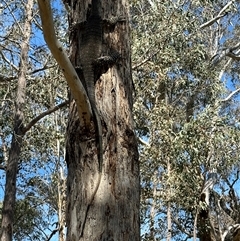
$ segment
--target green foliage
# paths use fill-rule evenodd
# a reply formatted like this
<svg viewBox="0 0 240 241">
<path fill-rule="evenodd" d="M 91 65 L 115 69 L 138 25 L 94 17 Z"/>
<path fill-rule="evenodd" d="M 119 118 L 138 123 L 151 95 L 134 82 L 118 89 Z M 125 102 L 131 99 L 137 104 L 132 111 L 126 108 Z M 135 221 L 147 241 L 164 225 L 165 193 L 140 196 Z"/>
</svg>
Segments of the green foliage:
<svg viewBox="0 0 240 241">
<path fill-rule="evenodd" d="M 18 200 L 16 207 L 15 215 L 14 232 L 14 239 L 17 240 L 26 240 L 26 237 L 30 236 L 28 240 L 42 240 L 44 237 L 40 229 L 41 226 L 43 226 L 43 221 L 41 217 L 41 212 L 31 203 L 30 203 L 28 199 L 23 199 L 25 200 Z"/>
<path fill-rule="evenodd" d="M 232 4 L 227 7 L 222 18 L 205 28 L 199 27 L 215 17 L 228 2 L 206 0 L 183 1 L 131 0 L 131 9 L 133 75 L 135 87 L 135 98 L 134 111 L 137 135 L 141 141 L 139 147 L 141 159 L 141 183 L 142 187 L 141 206 L 142 240 L 161 240 L 167 237 L 166 230 L 171 229 L 171 237 L 175 240 L 184 240 L 193 236 L 194 220 L 198 209 L 207 205 L 199 200 L 204 184 L 212 170 L 216 170 L 218 180 L 212 191 L 210 202 L 211 219 L 216 223 L 219 214 L 222 220 L 218 230 L 223 230 L 235 223 L 239 214 L 239 198 L 236 192 L 236 185 L 239 181 L 239 95 L 234 95 L 228 100 L 224 100 L 233 91 L 239 89 L 239 62 L 230 60 L 226 55 L 221 61 L 213 61 L 224 49 L 234 46 L 238 43 L 239 29 L 239 3 Z M 14 229 L 16 240 L 46 240 L 56 227 L 59 197 L 64 195 L 64 190 L 59 190 L 59 185 L 63 181 L 59 175 L 59 170 L 64 167 L 64 135 L 66 127 L 67 111 L 63 109 L 45 117 L 35 124 L 25 136 L 19 165 L 18 182 L 18 196 Z M 24 4 L 15 1 L 3 2 L 0 11 L 0 25 L 3 30 L 0 36 L 1 43 L 0 56 L 0 81 L 1 117 L 0 156 L 1 168 L 6 164 L 11 137 L 14 112 L 14 103 L 17 85 L 20 46 L 23 33 L 21 31 L 24 18 Z M 40 114 L 67 99 L 67 88 L 61 72 L 52 58 L 41 36 L 39 16 L 35 13 L 33 21 L 33 31 L 30 45 L 27 81 L 27 99 L 24 107 L 25 125 Z M 68 46 L 66 38 L 67 26 L 62 20 L 63 10 L 57 6 L 53 11 L 58 35 L 64 46 Z M 221 208 L 217 204 L 221 201 Z"/>
<path fill-rule="evenodd" d="M 65 192 L 58 187 L 60 181 L 59 170 L 65 168 L 64 157 L 64 138 L 67 116 L 67 112 L 66 108 L 62 108 L 54 113 L 46 116 L 39 121 L 28 131 L 24 137 L 19 164 L 17 184 L 17 205 L 15 214 L 14 235 L 14 240 L 47 240 L 50 236 L 58 227 L 59 196 L 64 199 Z M 0 114 L 0 126 L 1 131 L 0 140 L 0 148 L 1 186 L 4 186 L 5 168 L 7 163 L 13 130 L 12 128 L 15 108 L 16 91 L 18 83 L 20 56 L 20 50 L 23 33 L 23 24 L 25 16 L 25 2 L 11 1 L 9 2 L 5 1 L 1 4 L 0 15 L 0 23 L 2 31 L 0 35 L 1 46 L 0 49 L 0 67 L 1 71 L 0 78 L 0 97 L 1 101 Z M 32 21 L 32 34 L 30 42 L 30 50 L 28 53 L 29 58 L 27 75 L 26 98 L 24 106 L 24 124 L 25 128 L 35 118 L 41 114 L 68 99 L 68 93 L 66 82 L 61 72 L 46 46 L 42 33 L 39 28 L 41 26 L 40 19 L 38 15 L 38 7 L 36 3 L 34 6 L 35 11 Z M 61 39 L 65 44 L 67 39 L 66 30 L 67 27 L 63 21 L 56 22 L 57 32 L 61 35 Z M 57 8 L 54 9 L 54 17 L 59 20 L 66 19 L 66 12 L 63 13 L 58 1 Z M 1 195 L 1 202 L 3 198 Z"/>
<path fill-rule="evenodd" d="M 137 135 L 144 140 L 139 148 L 141 156 L 142 202 L 142 224 L 144 228 L 143 240 L 160 240 L 167 237 L 166 230 L 171 229 L 171 236 L 176 240 L 183 240 L 192 237 L 194 220 L 199 207 L 199 200 L 205 182 L 212 171 L 216 171 L 219 179 L 214 190 L 221 195 L 220 187 L 226 186 L 226 177 L 232 175 L 231 169 L 239 163 L 239 135 L 240 137 L 237 109 L 238 99 L 230 98 L 229 102 L 224 100 L 233 90 L 238 88 L 239 82 L 238 76 L 232 77 L 224 75 L 231 71 L 231 75 L 236 72 L 234 66 L 239 64 L 225 59 L 216 65 L 212 65 L 212 57 L 222 49 L 222 45 L 226 43 L 236 44 L 237 23 L 230 29 L 228 25 L 233 18 L 239 18 L 234 9 L 237 5 L 230 5 L 226 11 L 231 11 L 220 20 L 204 30 L 199 27 L 215 16 L 227 3 L 220 1 L 163 1 L 144 1 L 140 0 L 131 5 L 133 37 L 133 77 L 136 91 L 134 109 Z M 217 212 L 215 203 L 211 208 L 212 213 Z M 167 228 L 166 224 L 170 218 L 172 224 Z M 232 90 L 232 81 L 236 81 Z M 223 212 L 221 217 L 226 218 Z M 213 220 L 217 215 L 212 215 Z"/>
</svg>

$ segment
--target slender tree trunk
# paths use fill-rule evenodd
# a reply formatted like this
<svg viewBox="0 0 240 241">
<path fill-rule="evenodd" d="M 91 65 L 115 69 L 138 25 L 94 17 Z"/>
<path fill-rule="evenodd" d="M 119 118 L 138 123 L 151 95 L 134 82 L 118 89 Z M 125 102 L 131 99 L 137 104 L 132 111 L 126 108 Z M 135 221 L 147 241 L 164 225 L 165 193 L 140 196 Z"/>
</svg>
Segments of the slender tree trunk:
<svg viewBox="0 0 240 241">
<path fill-rule="evenodd" d="M 26 7 L 26 16 L 23 33 L 23 39 L 21 47 L 21 56 L 18 81 L 17 96 L 15 102 L 14 132 L 13 133 L 11 146 L 9 155 L 9 159 L 7 163 L 6 170 L 6 175 L 5 194 L 3 204 L 2 214 L 1 235 L 1 241 L 12 241 L 14 215 L 16 195 L 16 183 L 18 167 L 18 162 L 20 154 L 24 132 L 23 134 L 24 107 L 25 101 L 26 75 L 28 64 L 28 58 L 29 42 L 31 34 L 31 27 L 33 4 L 33 0 L 28 0 Z"/>
<path fill-rule="evenodd" d="M 67 241 L 92 240 L 101 240 L 136 241 L 140 240 L 139 205 L 140 200 L 139 169 L 137 145 L 133 129 L 132 108 L 132 92 L 133 88 L 132 84 L 130 50 L 129 42 L 130 38 L 128 16 L 128 0 L 112 1 L 108 0 L 101 1 L 101 6 L 100 11 L 103 18 L 119 15 L 126 17 L 126 22 L 117 24 L 114 30 L 104 32 L 103 48 L 104 56 L 109 53 L 110 47 L 115 49 L 121 53 L 121 59 L 119 63 L 108 70 L 106 74 L 102 75 L 96 84 L 95 91 L 97 106 L 101 116 L 103 131 L 103 148 L 104 152 L 103 165 L 103 172 L 101 182 L 93 201 L 88 210 L 85 225 L 83 229 L 84 218 L 90 198 L 96 186 L 97 180 L 99 176 L 96 139 L 94 124 L 90 130 L 85 129 L 84 123 L 80 123 L 75 105 L 72 101 L 70 108 L 69 121 L 67 131 L 66 154 L 66 159 L 68 167 L 67 196 L 68 200 L 67 209 Z M 66 2 L 70 5 L 70 30 L 74 23 L 78 23 L 86 20 L 87 8 L 91 2 L 90 0 L 75 0 Z M 70 39 L 71 47 L 71 59 L 75 67 L 79 65 L 79 57 L 81 53 L 81 48 L 79 51 L 79 43 L 80 39 L 77 34 L 72 34 Z"/>
<path fill-rule="evenodd" d="M 167 237 L 167 241 L 171 241 L 172 233 L 172 226 L 171 211 L 171 204 L 169 201 L 167 204 L 167 224 L 168 228 Z"/>
<path fill-rule="evenodd" d="M 61 241 L 65 241 L 64 229 L 65 225 L 65 212 L 66 204 L 65 206 L 66 195 L 65 197 L 66 189 L 66 179 L 63 172 L 63 170 L 60 166 L 59 170 L 58 183 L 58 217 L 59 235 L 58 240 Z"/>
<path fill-rule="evenodd" d="M 150 239 L 153 241 L 157 240 L 156 239 L 155 237 L 156 235 L 155 226 L 154 228 L 155 223 L 155 219 L 156 205 L 156 201 L 158 197 L 157 196 L 158 177 L 158 171 L 155 171 L 153 178 L 153 182 L 152 180 L 153 186 L 153 195 L 152 202 L 150 210 Z"/>
<path fill-rule="evenodd" d="M 57 159 L 58 180 L 57 184 L 58 188 L 57 196 L 58 194 L 58 211 L 57 209 L 58 215 L 58 230 L 59 228 L 58 235 L 58 241 L 65 241 L 65 236 L 64 232 L 65 224 L 65 218 L 66 200 L 66 177 L 65 177 L 63 169 L 61 165 L 61 159 L 60 161 L 61 156 L 60 151 L 60 141 L 58 138 L 57 142 L 58 160 Z"/>
<path fill-rule="evenodd" d="M 62 162 L 61 160 L 62 156 L 61 151 L 61 143 L 60 139 L 56 139 L 56 153 L 58 157 L 57 161 L 56 162 L 56 168 L 58 176 L 57 179 L 57 189 L 58 189 L 57 193 L 58 199 L 57 204 L 58 210 L 57 208 L 58 218 L 58 241 L 65 241 L 65 229 L 66 219 L 65 221 L 66 213 L 65 214 L 66 206 L 66 177 L 64 174 L 64 170 L 62 166 Z M 59 126 L 58 124 L 61 118 L 59 120 L 59 114 L 55 112 L 54 115 L 54 119 L 57 131 L 59 131 Z M 65 153 L 64 151 L 64 155 L 65 157 Z"/>
<path fill-rule="evenodd" d="M 169 200 L 167 203 L 167 229 L 168 227 L 167 234 L 167 241 L 171 241 L 172 235 L 172 225 L 171 208 L 171 203 Z M 167 161 L 167 169 L 169 180 L 171 176 L 171 165 L 168 157 L 167 159 L 166 157 Z M 168 191 L 167 191 L 170 198 L 172 196 L 171 189 L 171 184 L 168 184 Z"/>
</svg>

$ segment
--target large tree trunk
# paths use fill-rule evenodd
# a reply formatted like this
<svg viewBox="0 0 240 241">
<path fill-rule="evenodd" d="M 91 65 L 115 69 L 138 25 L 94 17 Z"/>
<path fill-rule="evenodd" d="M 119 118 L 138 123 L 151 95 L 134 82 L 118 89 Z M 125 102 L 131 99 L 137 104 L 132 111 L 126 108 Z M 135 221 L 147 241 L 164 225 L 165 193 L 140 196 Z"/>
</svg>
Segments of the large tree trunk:
<svg viewBox="0 0 240 241">
<path fill-rule="evenodd" d="M 200 241 L 217 241 L 214 234 L 213 229 L 214 227 L 211 226 L 211 223 L 209 211 L 209 190 L 206 190 L 206 192 L 202 193 L 200 198 L 202 202 L 207 204 L 205 209 L 201 209 L 199 210 L 198 219 L 198 236 Z"/>
<path fill-rule="evenodd" d="M 199 215 L 198 228 L 198 236 L 200 241 L 213 241 L 211 237 L 211 232 L 210 225 L 208 221 L 208 219 L 202 218 Z"/>
<path fill-rule="evenodd" d="M 28 58 L 29 42 L 31 34 L 31 26 L 33 6 L 33 0 L 29 0 L 26 4 L 26 18 L 23 33 L 24 33 L 21 48 L 21 59 L 20 63 L 18 83 L 16 100 L 15 101 L 14 131 L 13 133 L 11 146 L 9 154 L 9 158 L 6 167 L 6 177 L 5 192 L 2 211 L 1 236 L 0 234 L 1 241 L 12 241 L 14 215 L 16 195 L 16 183 L 18 167 L 18 163 L 22 144 L 22 140 L 24 133 L 23 129 L 24 111 L 25 96 L 26 82 L 26 76 L 28 65 Z"/>
<path fill-rule="evenodd" d="M 128 0 L 110 1 L 105 0 L 101 3 L 102 5 L 100 9 L 102 17 L 108 18 L 117 14 L 126 17 L 126 22 L 117 24 L 114 30 L 105 31 L 103 46 L 104 55 L 109 54 L 110 47 L 115 49 L 121 53 L 121 59 L 119 63 L 108 70 L 97 82 L 95 88 L 97 107 L 101 115 L 103 132 L 103 147 L 104 151 L 103 164 L 103 172 L 101 182 L 93 201 L 87 213 L 86 222 L 84 226 L 84 218 L 91 196 L 94 191 L 99 176 L 96 137 L 94 124 L 90 130 L 85 128 L 84 123 L 80 123 L 74 102 L 71 103 L 67 133 L 66 152 L 66 159 L 68 167 L 68 179 L 67 196 L 68 200 L 67 211 L 67 241 L 92 240 L 126 240 L 136 241 L 140 239 L 139 208 L 140 199 L 139 170 L 137 144 L 133 130 L 132 107 L 132 93 L 133 89 L 131 73 L 131 69 L 130 46 L 129 41 L 130 37 L 128 19 Z M 92 1 L 88 0 L 72 1 L 65 1 L 70 10 L 70 30 L 74 23 L 80 23 L 86 20 L 87 8 Z M 81 51 L 79 47 L 81 39 L 77 33 L 70 34 L 71 52 L 71 57 L 72 63 L 76 66 L 80 65 L 79 58 Z"/>
</svg>

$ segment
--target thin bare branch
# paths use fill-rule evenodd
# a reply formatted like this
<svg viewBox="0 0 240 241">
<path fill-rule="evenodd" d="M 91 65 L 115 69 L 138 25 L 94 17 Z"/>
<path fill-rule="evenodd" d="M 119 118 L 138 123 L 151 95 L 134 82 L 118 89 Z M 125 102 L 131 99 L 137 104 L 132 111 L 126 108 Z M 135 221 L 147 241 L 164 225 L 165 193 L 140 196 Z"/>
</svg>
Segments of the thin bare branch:
<svg viewBox="0 0 240 241">
<path fill-rule="evenodd" d="M 228 66 L 230 66 L 230 64 L 231 64 L 233 60 L 231 59 L 229 59 L 226 63 L 226 65 L 225 63 L 223 67 L 222 67 L 220 72 L 219 75 L 218 79 L 221 80 L 222 80 L 222 78 Z"/>
<path fill-rule="evenodd" d="M 41 68 L 33 70 L 30 74 L 34 74 L 45 70 L 48 69 L 55 67 L 56 67 L 56 65 L 52 65 L 50 66 L 44 66 Z"/>
<path fill-rule="evenodd" d="M 230 1 L 220 10 L 219 15 L 221 15 L 232 3 L 236 0 L 232 0 Z"/>
<path fill-rule="evenodd" d="M 236 49 L 240 47 L 240 43 L 237 44 L 233 47 L 228 48 L 224 49 L 221 53 L 214 55 L 211 60 L 212 64 L 215 65 L 219 63 L 223 58 L 227 56 L 228 57 L 229 57 L 233 60 L 240 60 L 240 54 L 239 56 L 240 50 L 239 48 L 238 50 Z M 234 54 L 233 50 L 234 51 L 237 50 Z"/>
<path fill-rule="evenodd" d="M 46 241 L 50 241 L 52 238 L 59 230 L 57 227 L 56 229 L 54 229 L 47 239 Z"/>
<path fill-rule="evenodd" d="M 13 12 L 9 5 L 7 1 L 3 0 L 3 1 L 7 7 L 9 11 L 9 12 L 12 16 L 15 22 L 22 34 L 23 36 L 24 34 L 24 32 L 22 28 L 19 23 L 19 21 L 18 21 L 13 13 Z"/>
<path fill-rule="evenodd" d="M 229 52 L 225 55 L 233 59 L 234 60 L 240 61 L 238 60 L 240 60 L 240 56 L 233 53 L 233 52 Z"/>
<path fill-rule="evenodd" d="M 210 26 L 215 22 L 226 15 L 228 12 L 224 13 L 223 12 L 235 1 L 233 0 L 229 2 L 220 10 L 220 11 L 217 16 L 205 23 L 200 26 L 200 29 L 202 29 Z"/>
<path fill-rule="evenodd" d="M 144 140 L 139 137 L 138 136 L 138 141 L 143 145 L 148 146 L 146 147 L 150 147 L 149 143 L 145 142 Z"/>
<path fill-rule="evenodd" d="M 6 57 L 3 53 L 4 52 L 0 51 L 0 54 L 5 62 L 7 62 L 10 66 L 11 64 L 11 68 L 12 67 L 16 70 L 18 71 L 20 69 L 15 65 L 8 59 Z"/>
<path fill-rule="evenodd" d="M 144 64 L 148 61 L 154 56 L 158 53 L 159 53 L 160 50 L 159 50 L 155 52 L 139 63 L 133 66 L 132 67 L 133 71 L 134 70 Z"/>
<path fill-rule="evenodd" d="M 194 236 L 193 235 L 193 233 L 188 232 L 179 221 L 176 217 L 173 217 L 173 221 L 179 229 L 180 231 L 181 229 L 181 233 L 182 232 L 189 236 L 190 237 Z"/>
<path fill-rule="evenodd" d="M 68 102 L 70 101 L 66 101 L 54 107 L 49 109 L 46 111 L 42 113 L 36 117 L 24 128 L 23 133 L 25 133 L 35 124 L 40 120 L 46 116 L 54 112 L 55 111 L 60 109 L 70 103 Z"/>
<path fill-rule="evenodd" d="M 225 99 L 221 100 L 221 102 L 225 102 L 229 100 L 236 94 L 239 92 L 240 92 L 240 88 L 237 89 L 227 96 Z"/>
<path fill-rule="evenodd" d="M 210 26 L 215 22 L 226 15 L 226 12 L 225 14 L 219 15 L 217 16 L 205 23 L 200 26 L 200 29 L 202 29 Z"/>
</svg>

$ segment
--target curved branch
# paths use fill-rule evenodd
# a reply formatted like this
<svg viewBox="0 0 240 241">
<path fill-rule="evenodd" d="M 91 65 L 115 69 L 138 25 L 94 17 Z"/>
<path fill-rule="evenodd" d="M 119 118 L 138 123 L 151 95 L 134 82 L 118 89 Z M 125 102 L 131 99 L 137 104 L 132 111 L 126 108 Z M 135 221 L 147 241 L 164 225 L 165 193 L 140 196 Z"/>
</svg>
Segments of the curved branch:
<svg viewBox="0 0 240 241">
<path fill-rule="evenodd" d="M 45 65 L 43 67 L 36 69 L 31 72 L 31 74 L 34 74 L 45 70 L 48 69 L 55 67 L 57 65 L 53 65 L 49 66 Z"/>
<path fill-rule="evenodd" d="M 136 69 L 147 62 L 154 56 L 160 52 L 160 50 L 157 50 L 157 51 L 153 53 L 149 56 L 139 63 L 137 63 L 137 64 L 132 66 L 132 70 L 135 70 Z"/>
<path fill-rule="evenodd" d="M 47 239 L 46 241 L 50 241 L 53 236 L 59 231 L 59 228 L 55 228 L 57 229 L 54 229 Z"/>
<path fill-rule="evenodd" d="M 227 96 L 225 99 L 221 100 L 221 102 L 225 102 L 232 98 L 232 96 L 238 93 L 239 91 L 240 93 L 240 88 L 237 89 Z"/>
<path fill-rule="evenodd" d="M 215 22 L 226 15 L 228 12 L 227 12 L 223 14 L 223 12 L 235 1 L 233 0 L 229 2 L 221 9 L 221 10 L 218 14 L 217 16 L 205 23 L 200 26 L 200 29 L 206 28 L 206 27 L 210 26 Z"/>
<path fill-rule="evenodd" d="M 215 55 L 211 58 L 212 64 L 215 65 L 219 63 L 223 58 L 227 56 L 228 57 L 229 57 L 233 60 L 238 60 L 236 61 L 240 60 L 240 54 L 239 56 L 240 50 L 240 43 L 236 44 L 234 47 L 226 48 L 225 48 L 222 52 Z M 234 51 L 236 52 L 233 52 Z"/>
<path fill-rule="evenodd" d="M 149 143 L 145 142 L 142 138 L 138 137 L 138 139 L 139 143 L 145 146 L 150 147 Z"/>
<path fill-rule="evenodd" d="M 69 105 L 69 101 L 66 101 L 54 107 L 49 109 L 46 111 L 42 113 L 36 117 L 23 129 L 23 133 L 25 134 L 29 129 L 41 119 L 46 116 L 63 107 L 67 105 L 68 103 Z"/>
<path fill-rule="evenodd" d="M 73 95 L 77 107 L 78 113 L 80 119 L 80 123 L 89 124 L 90 122 L 91 112 L 90 104 L 85 90 L 73 66 L 68 57 L 61 44 L 56 37 L 54 26 L 53 22 L 52 13 L 49 0 L 38 0 L 40 15 L 42 23 L 44 38 L 52 54 L 61 68 Z"/>
<path fill-rule="evenodd" d="M 227 14 L 221 14 L 223 15 L 219 15 L 217 16 L 205 23 L 200 26 L 200 29 L 206 28 L 206 27 L 210 26 L 215 22 L 226 15 Z"/>
</svg>

